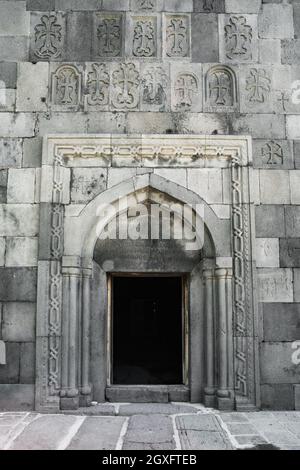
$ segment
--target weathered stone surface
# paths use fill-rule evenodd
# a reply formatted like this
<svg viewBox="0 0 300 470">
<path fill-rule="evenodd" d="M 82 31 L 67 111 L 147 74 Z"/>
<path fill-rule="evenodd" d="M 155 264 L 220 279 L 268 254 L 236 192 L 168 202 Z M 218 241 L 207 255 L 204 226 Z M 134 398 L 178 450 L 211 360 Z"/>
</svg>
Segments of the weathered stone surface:
<svg viewBox="0 0 300 470">
<path fill-rule="evenodd" d="M 177 12 L 189 12 L 193 11 L 193 0 L 164 0 L 164 10 L 166 11 Z"/>
<path fill-rule="evenodd" d="M 256 240 L 256 263 L 257 267 L 279 267 L 279 240 L 275 238 L 260 238 Z"/>
<path fill-rule="evenodd" d="M 25 343 L 20 343 L 20 383 L 25 384 L 33 384 L 35 381 L 35 342 L 27 342 Z"/>
<path fill-rule="evenodd" d="M 2 301 L 18 301 L 35 302 L 36 300 L 37 275 L 36 268 L 0 268 L 0 297 Z"/>
<path fill-rule="evenodd" d="M 0 207 L 0 236 L 36 236 L 38 232 L 38 205 L 22 204 L 11 204 L 7 205 L 1 204 Z"/>
<path fill-rule="evenodd" d="M 16 409 L 16 403 L 19 410 L 28 411 L 33 410 L 34 406 L 34 385 L 14 384 L 0 384 L 0 409 L 6 411 L 12 411 Z"/>
<path fill-rule="evenodd" d="M 298 115 L 290 115 L 288 116 L 287 117 L 287 137 L 290 139 L 300 139 L 300 120 Z"/>
<path fill-rule="evenodd" d="M 225 0 L 216 0 L 212 1 L 200 0 L 194 0 L 194 11 L 196 12 L 209 13 L 215 12 L 213 13 L 224 13 L 225 11 Z"/>
<path fill-rule="evenodd" d="M 0 237 L 0 266 L 4 266 L 5 260 L 5 239 L 4 237 Z"/>
<path fill-rule="evenodd" d="M 294 268 L 300 267 L 300 238 L 294 238 L 290 239 L 280 239 L 280 266 L 283 267 L 296 267 Z"/>
<path fill-rule="evenodd" d="M 251 135 L 255 139 L 285 139 L 285 125 L 283 116 L 267 114 L 246 114 L 238 116 L 231 116 L 229 113 L 228 119 L 231 124 L 234 134 Z"/>
<path fill-rule="evenodd" d="M 125 419 L 120 417 L 92 417 L 86 419 L 72 440 L 67 449 L 70 450 L 108 450 L 115 449 L 120 435 L 123 424 Z M 104 428 L 106 432 L 103 432 Z"/>
<path fill-rule="evenodd" d="M 194 14 L 192 17 L 192 61 L 195 62 L 209 63 L 218 62 L 219 58 L 218 27 L 218 20 L 216 14 L 210 14 L 206 15 L 200 14 Z"/>
<path fill-rule="evenodd" d="M 1 163 L 1 167 L 4 168 L 17 167 L 21 167 L 22 159 L 22 139 L 6 139 L 8 138 L 2 139 L 1 137 L 0 141 Z"/>
<path fill-rule="evenodd" d="M 30 137 L 34 135 L 35 118 L 34 114 L 28 113 L 1 113 L 0 129 L 0 133 L 2 137 Z M 1 49 L 1 43 L 0 46 Z"/>
<path fill-rule="evenodd" d="M 176 418 L 180 440 L 183 449 L 190 450 L 201 450 L 205 449 L 209 450 L 218 449 L 230 449 L 231 446 L 222 429 L 216 417 L 210 416 L 199 415 L 197 416 L 184 416 Z"/>
<path fill-rule="evenodd" d="M 37 238 L 21 237 L 8 237 L 6 245 L 6 253 L 5 264 L 7 267 L 28 266 L 28 267 L 37 265 L 38 240 Z"/>
<path fill-rule="evenodd" d="M 166 387 L 161 390 L 157 389 L 149 389 L 145 387 L 137 385 L 129 388 L 123 386 L 106 387 L 106 399 L 111 402 L 122 403 L 127 403 L 132 401 L 136 403 L 168 403 L 168 391 Z"/>
<path fill-rule="evenodd" d="M 259 17 L 258 24 L 259 30 L 259 36 L 262 38 L 276 38 L 280 39 L 293 38 L 294 36 L 293 11 L 292 5 L 287 4 L 277 5 L 273 5 L 263 5 L 262 13 Z"/>
<path fill-rule="evenodd" d="M 67 15 L 66 28 L 66 48 L 64 52 L 65 56 L 68 61 L 87 61 L 91 59 L 92 31 L 93 33 L 92 24 L 92 17 L 90 13 L 83 11 L 78 12 L 71 12 Z"/>
<path fill-rule="evenodd" d="M 17 63 L 11 62 L 0 62 L 0 79 L 2 83 L 4 83 L 6 88 L 8 89 L 12 89 L 16 88 L 17 78 Z"/>
<path fill-rule="evenodd" d="M 273 81 L 273 72 L 272 67 L 247 65 L 240 69 L 239 78 L 240 88 L 242 91 L 240 95 L 240 109 L 241 113 L 272 113 L 274 106 L 273 90 L 274 86 Z"/>
<path fill-rule="evenodd" d="M 188 188 L 200 195 L 206 202 L 211 203 L 223 203 L 222 178 L 222 174 L 221 170 L 211 169 L 194 169 L 192 170 L 187 170 Z"/>
<path fill-rule="evenodd" d="M 300 411 L 300 385 L 294 385 L 295 401 L 295 410 Z"/>
<path fill-rule="evenodd" d="M 104 169 L 87 168 L 83 169 L 73 169 L 71 179 L 71 201 L 77 203 L 85 203 L 95 198 L 99 194 L 105 190 L 107 186 L 107 171 Z"/>
<path fill-rule="evenodd" d="M 297 141 L 294 141 L 294 153 L 295 165 L 296 169 L 300 169 L 300 139 L 299 141 L 295 140 Z"/>
<path fill-rule="evenodd" d="M 260 170 L 260 199 L 262 204 L 289 204 L 291 200 L 290 189 L 290 180 L 288 171 L 280 170 Z M 274 187 L 276 189 L 274 192 Z"/>
<path fill-rule="evenodd" d="M 1 13 L 0 22 L 0 36 L 25 36 L 29 34 L 29 14 L 26 10 L 26 1 L 0 1 L 0 9 Z"/>
<path fill-rule="evenodd" d="M 20 365 L 19 367 L 20 361 L 20 344 L 15 342 L 7 342 L 6 345 L 6 365 L 1 365 L 0 370 L 0 384 L 9 384 L 18 383 L 19 381 Z"/>
<path fill-rule="evenodd" d="M 281 341 L 293 341 L 300 336 L 300 304 L 291 304 L 283 303 L 285 304 L 275 303 L 265 303 L 263 306 L 263 319 L 264 341 L 276 342 Z"/>
<path fill-rule="evenodd" d="M 261 384 L 291 384 L 300 382 L 300 372 L 299 365 L 293 364 L 292 357 L 294 350 L 292 347 L 293 343 L 291 342 L 286 342 L 282 343 L 279 342 L 275 343 L 261 343 L 260 349 L 261 353 Z"/>
<path fill-rule="evenodd" d="M 270 39 L 260 39 L 258 45 L 259 43 L 259 62 L 261 63 L 274 64 L 280 64 L 281 62 L 281 43 L 280 39 L 272 39 L 268 38 Z"/>
<path fill-rule="evenodd" d="M 15 36 L 17 37 L 9 36 L 0 36 L 0 61 L 27 61 L 29 53 L 29 38 L 26 36 Z"/>
<path fill-rule="evenodd" d="M 291 196 L 291 203 L 294 204 L 300 204 L 300 171 L 294 171 L 290 173 L 290 178 Z"/>
<path fill-rule="evenodd" d="M 279 205 L 262 205 L 255 207 L 255 210 L 256 236 L 263 238 L 279 238 L 285 236 L 285 223 L 284 208 Z"/>
<path fill-rule="evenodd" d="M 39 167 L 41 166 L 42 154 L 42 138 L 38 137 L 37 138 L 25 139 L 24 138 L 23 145 L 23 167 L 27 167 L 32 168 Z"/>
<path fill-rule="evenodd" d="M 228 13 L 252 13 L 256 14 L 259 12 L 261 5 L 262 1 L 260 0 L 225 0 L 225 12 Z"/>
<path fill-rule="evenodd" d="M 35 169 L 10 169 L 8 173 L 7 202 L 15 204 L 34 203 L 35 197 Z"/>
<path fill-rule="evenodd" d="M 292 39 L 288 40 L 288 39 L 282 41 L 282 63 L 285 64 L 289 64 L 291 65 L 296 64 L 300 64 L 300 39 Z"/>
<path fill-rule="evenodd" d="M 27 10 L 30 11 L 35 11 L 33 10 L 42 11 L 50 11 L 55 10 L 55 1 L 57 0 L 27 0 L 26 5 Z"/>
<path fill-rule="evenodd" d="M 293 410 L 294 406 L 293 385 L 289 384 L 263 384 L 261 387 L 261 393 L 262 409 L 277 410 Z"/>
<path fill-rule="evenodd" d="M 265 268 L 263 269 L 258 269 L 258 274 L 259 300 L 262 302 L 293 302 L 292 269 L 273 269 Z"/>
<path fill-rule="evenodd" d="M 17 100 L 16 107 L 17 111 L 24 111 L 28 112 L 33 111 L 47 111 L 48 84 L 49 66 L 47 63 L 40 62 L 35 64 L 23 62 L 19 64 L 18 69 L 17 96 Z"/>
<path fill-rule="evenodd" d="M 296 302 L 300 302 L 300 269 L 297 269 L 297 268 L 293 270 L 294 274 L 294 301 Z"/>
<path fill-rule="evenodd" d="M 179 112 L 191 111 L 192 112 L 202 112 L 202 70 L 200 65 L 186 64 L 183 72 L 181 64 L 175 63 L 177 64 L 171 64 L 171 103 L 172 111 Z"/>
<path fill-rule="evenodd" d="M 173 439 L 173 428 L 171 418 L 163 415 L 154 415 L 142 416 L 134 416 L 130 418 L 128 429 L 123 446 L 123 450 L 135 449 L 139 449 L 142 444 L 146 443 L 152 449 L 160 449 L 164 448 L 167 450 L 175 449 L 175 443 Z"/>
<path fill-rule="evenodd" d="M 105 10 L 109 11 L 114 10 L 121 11 L 125 11 L 129 9 L 129 0 L 102 0 L 102 9 Z"/>
<path fill-rule="evenodd" d="M 293 4 L 294 14 L 294 26 L 295 38 L 300 39 L 300 5 L 296 3 Z"/>
<path fill-rule="evenodd" d="M 258 58 L 257 22 L 257 15 L 241 14 L 219 14 L 219 30 L 220 52 L 220 63 L 248 63 L 257 62 Z M 243 37 L 243 44 L 242 48 L 239 41 L 236 41 L 236 32 L 239 37 Z"/>
<path fill-rule="evenodd" d="M 7 201 L 7 184 L 8 174 L 8 170 L 0 170 L 0 203 L 6 203 Z"/>
<path fill-rule="evenodd" d="M 98 10 L 101 5 L 99 5 L 99 0 L 86 0 L 84 3 L 80 0 L 55 0 L 55 9 L 59 11 L 63 11 L 70 10 L 74 11 L 79 10 Z M 36 9 L 38 8 L 33 8 Z"/>
<path fill-rule="evenodd" d="M 34 341 L 35 337 L 35 326 L 36 304 L 29 302 L 8 302 L 3 304 L 2 334 L 4 341 L 17 342 L 27 342 Z"/>
<path fill-rule="evenodd" d="M 50 61 L 63 60 L 65 55 L 66 47 L 66 14 L 62 12 L 47 11 L 31 12 L 31 18 L 30 53 L 30 60 L 33 62 L 38 61 Z M 49 38 L 49 33 L 51 34 Z"/>
<path fill-rule="evenodd" d="M 294 169 L 293 152 L 293 145 L 292 141 L 282 140 L 258 140 L 254 139 L 253 142 L 253 164 L 255 168 L 274 169 L 280 168 L 281 169 Z"/>
</svg>

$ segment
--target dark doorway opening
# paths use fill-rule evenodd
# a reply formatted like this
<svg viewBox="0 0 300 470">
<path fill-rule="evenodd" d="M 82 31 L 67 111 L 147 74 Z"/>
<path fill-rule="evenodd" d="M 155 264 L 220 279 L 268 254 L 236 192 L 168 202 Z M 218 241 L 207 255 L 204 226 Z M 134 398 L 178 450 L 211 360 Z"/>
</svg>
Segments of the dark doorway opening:
<svg viewBox="0 0 300 470">
<path fill-rule="evenodd" d="M 112 310 L 112 378 L 113 384 L 124 385 L 160 385 L 183 384 L 183 296 L 182 287 L 183 281 L 182 277 L 141 277 L 118 276 L 113 277 Z"/>
</svg>

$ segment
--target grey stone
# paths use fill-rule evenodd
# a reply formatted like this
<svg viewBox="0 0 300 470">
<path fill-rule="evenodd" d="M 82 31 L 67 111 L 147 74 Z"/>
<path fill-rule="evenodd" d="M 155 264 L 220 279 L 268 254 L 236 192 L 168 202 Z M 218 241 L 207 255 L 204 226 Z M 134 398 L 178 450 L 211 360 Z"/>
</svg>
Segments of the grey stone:
<svg viewBox="0 0 300 470">
<path fill-rule="evenodd" d="M 192 12 L 193 10 L 193 0 L 164 0 L 164 10 L 166 11 L 177 12 Z"/>
<path fill-rule="evenodd" d="M 264 341 L 274 342 L 285 341 L 292 341 L 296 338 L 300 337 L 300 304 L 276 303 L 262 303 L 263 311 L 263 321 Z"/>
<path fill-rule="evenodd" d="M 296 169 L 300 169 L 300 141 L 296 141 L 298 140 L 294 141 L 294 153 L 295 165 Z"/>
<path fill-rule="evenodd" d="M 29 29 L 30 19 L 29 14 L 26 10 L 26 1 L 0 1 L 0 8 L 1 12 L 0 23 L 0 36 L 25 36 L 29 34 Z"/>
<path fill-rule="evenodd" d="M 77 203 L 84 203 L 88 202 L 93 199 L 99 194 L 105 190 L 107 186 L 107 173 L 105 169 L 86 168 L 84 169 L 73 169 L 71 179 L 71 201 Z"/>
<path fill-rule="evenodd" d="M 294 13 L 294 27 L 295 37 L 296 39 L 300 39 L 300 6 L 299 4 L 295 4 L 293 5 Z"/>
<path fill-rule="evenodd" d="M 181 64 L 175 63 L 171 63 L 171 107 L 173 112 L 186 112 L 184 111 L 198 112 L 202 112 L 202 72 L 201 65 L 197 64 L 186 64 L 183 71 Z"/>
<path fill-rule="evenodd" d="M 66 33 L 66 49 L 64 54 L 68 62 L 69 61 L 86 61 L 90 60 L 91 56 L 92 40 L 92 15 L 88 12 L 82 12 L 70 12 L 67 14 Z"/>
<path fill-rule="evenodd" d="M 294 170 L 294 171 L 290 173 L 290 177 L 291 195 L 291 203 L 294 204 L 300 204 L 300 171 L 298 171 Z"/>
<path fill-rule="evenodd" d="M 35 119 L 35 115 L 32 113 L 1 113 L 0 132 L 2 137 L 29 137 L 34 136 Z"/>
<path fill-rule="evenodd" d="M 69 450 L 108 450 L 115 449 L 124 423 L 125 419 L 120 417 L 100 417 L 102 418 L 92 417 L 85 420 L 67 448 Z M 103 432 L 104 428 L 106 432 Z"/>
<path fill-rule="evenodd" d="M 289 172 L 285 170 L 260 170 L 259 174 L 260 180 L 260 200 L 262 204 L 289 204 L 291 200 L 290 187 L 290 183 Z M 276 191 L 273 189 L 276 188 Z"/>
<path fill-rule="evenodd" d="M 2 301 L 21 301 L 36 302 L 36 295 L 37 277 L 36 268 L 0 268 L 0 297 Z"/>
<path fill-rule="evenodd" d="M 185 450 L 228 450 L 232 448 L 229 441 L 222 432 L 212 432 L 202 431 L 186 430 L 179 433 L 179 436 L 181 441 L 182 449 Z"/>
<path fill-rule="evenodd" d="M 8 171 L 6 170 L 0 170 L 0 203 L 6 203 L 7 201 L 7 181 Z"/>
<path fill-rule="evenodd" d="M 281 62 L 281 40 L 279 39 L 260 39 L 258 44 L 259 44 L 259 63 L 276 64 L 280 64 Z"/>
<path fill-rule="evenodd" d="M 240 435 L 252 435 L 256 434 L 256 430 L 254 426 L 253 428 L 253 425 L 249 423 L 245 424 L 246 423 L 228 423 L 227 426 L 228 429 L 231 434 L 235 436 Z"/>
<path fill-rule="evenodd" d="M 285 64 L 289 64 L 291 65 L 296 64 L 300 64 L 300 39 L 287 39 L 282 41 L 282 63 Z"/>
<path fill-rule="evenodd" d="M 17 203 L 21 204 L 28 203 L 34 203 L 35 199 L 35 169 L 28 168 L 26 169 L 10 169 L 8 173 L 7 199 L 8 203 L 16 204 Z"/>
<path fill-rule="evenodd" d="M 258 279 L 259 297 L 259 301 L 264 302 L 293 302 L 292 269 L 272 268 L 265 268 L 257 270 Z"/>
<path fill-rule="evenodd" d="M 2 139 L 1 137 L 0 142 L 0 146 L 1 158 L 2 156 L 0 167 L 3 168 L 17 167 L 21 167 L 22 161 L 22 139 L 6 139 L 8 138 Z"/>
<path fill-rule="evenodd" d="M 225 0 L 225 12 L 228 13 L 249 13 L 258 14 L 259 11 L 261 6 L 262 1 L 260 0 Z"/>
<path fill-rule="evenodd" d="M 34 385 L 14 384 L 0 384 L 0 410 L 10 411 L 11 410 L 15 411 L 18 410 L 24 410 L 28 411 L 33 410 L 34 406 Z"/>
<path fill-rule="evenodd" d="M 4 237 L 0 237 L 0 266 L 4 266 L 5 260 L 5 239 Z M 0 308 L 0 313 L 1 311 L 1 306 Z"/>
<path fill-rule="evenodd" d="M 253 142 L 253 164 L 254 168 L 275 169 L 279 168 L 282 169 L 294 169 L 293 154 L 293 145 L 292 141 L 282 140 L 258 140 L 254 139 Z"/>
<path fill-rule="evenodd" d="M 300 411 L 300 385 L 294 385 L 295 401 L 295 410 Z"/>
<path fill-rule="evenodd" d="M 269 238 L 274 237 L 276 238 L 285 237 L 285 222 L 284 209 L 282 206 L 272 205 L 263 205 L 255 207 L 256 237 Z"/>
<path fill-rule="evenodd" d="M 16 107 L 16 111 L 24 111 L 28 112 L 33 111 L 47 111 L 48 84 L 49 66 L 47 63 L 40 62 L 35 64 L 22 62 L 18 66 L 17 98 Z M 32 86 L 34 82 L 34 87 Z"/>
<path fill-rule="evenodd" d="M 96 10 L 100 9 L 101 5 L 101 3 L 97 0 L 85 0 L 84 4 L 81 0 L 55 0 L 55 10 L 60 11 L 73 10 L 71 11 L 82 10 Z"/>
<path fill-rule="evenodd" d="M 195 62 L 209 63 L 218 62 L 219 58 L 218 29 L 218 20 L 216 14 L 210 14 L 206 15 L 200 14 L 194 14 L 192 17 L 192 22 L 191 26 L 192 30 L 192 61 Z"/>
<path fill-rule="evenodd" d="M 298 115 L 290 115 L 288 116 L 287 117 L 287 138 L 292 139 L 300 139 L 300 124 L 299 122 L 300 120 Z"/>
<path fill-rule="evenodd" d="M 247 135 L 251 135 L 255 139 L 285 139 L 285 129 L 284 116 L 268 114 L 245 114 L 233 116 L 230 113 L 228 116 L 228 122 L 230 123 L 232 130 L 234 134 Z"/>
<path fill-rule="evenodd" d="M 0 207 L 0 236 L 36 236 L 38 233 L 38 205 L 22 204 L 11 204 L 7 205 L 1 204 Z"/>
<path fill-rule="evenodd" d="M 235 436 L 235 440 L 237 441 L 239 445 L 253 447 L 260 446 L 268 443 L 269 442 L 260 435 L 253 435 L 245 436 L 241 435 L 239 436 Z"/>
<path fill-rule="evenodd" d="M 298 383 L 300 378 L 300 373 L 299 366 L 293 362 L 292 357 L 294 351 L 292 342 L 273 342 L 269 343 L 265 342 L 260 344 L 260 351 L 261 355 L 260 359 L 261 369 L 261 380 L 262 384 L 289 384 Z"/>
<path fill-rule="evenodd" d="M 31 14 L 31 22 L 30 49 L 29 53 L 31 62 L 40 61 L 51 61 L 64 60 L 66 53 L 66 13 L 51 11 L 50 12 L 44 11 L 37 12 L 33 11 Z M 47 43 L 47 33 L 51 27 L 51 38 Z"/>
<path fill-rule="evenodd" d="M 202 414 L 194 416 L 193 415 L 187 416 L 182 416 L 176 417 L 176 421 L 177 429 L 181 431 L 187 430 L 202 431 L 206 431 L 210 432 L 212 431 L 221 432 L 221 428 L 219 422 L 215 416 L 209 415 L 200 415 Z"/>
<path fill-rule="evenodd" d="M 286 236 L 290 238 L 295 238 L 299 237 L 300 231 L 300 207 L 296 206 L 286 206 L 285 209 L 285 214 L 286 232 Z"/>
<path fill-rule="evenodd" d="M 18 36 L 14 37 L 6 36 L 0 36 L 0 61 L 27 61 L 29 54 L 29 38 L 24 36 Z"/>
<path fill-rule="evenodd" d="M 111 10 L 124 11 L 129 10 L 129 1 L 131 0 L 102 0 L 102 9 L 110 11 Z"/>
<path fill-rule="evenodd" d="M 23 145 L 23 167 L 35 168 L 41 166 L 42 154 L 42 138 L 38 137 L 37 138 L 25 139 L 24 138 Z"/>
<path fill-rule="evenodd" d="M 263 268 L 274 267 L 279 267 L 279 243 L 278 239 L 272 238 L 256 238 L 256 263 L 257 267 Z"/>
<path fill-rule="evenodd" d="M 17 63 L 13 62 L 0 62 L 0 78 L 1 82 L 4 82 L 6 88 L 8 89 L 12 89 L 16 88 L 17 78 Z"/>
<path fill-rule="evenodd" d="M 54 450 L 58 448 L 60 444 L 65 438 L 72 425 L 76 424 L 77 418 L 72 416 L 49 416 L 40 416 L 26 427 L 26 433 L 23 433 L 14 440 L 10 448 L 12 450 L 32 449 L 41 450 Z"/>
<path fill-rule="evenodd" d="M 23 384 L 33 384 L 35 381 L 35 343 L 33 342 L 20 343 L 20 377 L 19 381 Z"/>
<path fill-rule="evenodd" d="M 300 302 L 300 269 L 295 269 L 293 270 L 294 274 L 294 301 L 296 302 Z"/>
<path fill-rule="evenodd" d="M 3 304 L 2 336 L 4 341 L 17 342 L 31 342 L 35 340 L 35 327 L 36 305 L 35 303 L 27 302 L 8 302 Z"/>
<path fill-rule="evenodd" d="M 194 10 L 195 12 L 208 13 L 224 13 L 225 11 L 225 0 L 216 0 L 212 1 L 200 0 L 194 0 Z"/>
<path fill-rule="evenodd" d="M 293 6 L 286 4 L 280 5 L 264 5 L 260 16 L 258 20 L 259 30 L 259 34 L 261 38 L 272 38 L 285 39 L 294 37 L 293 12 Z"/>
<path fill-rule="evenodd" d="M 151 388 L 151 389 L 141 386 L 135 386 L 130 388 L 119 386 L 115 386 L 111 387 L 106 387 L 106 399 L 111 402 L 115 402 L 120 403 L 125 402 L 146 403 L 168 403 L 168 391 L 166 387 Z"/>
<path fill-rule="evenodd" d="M 290 239 L 280 239 L 280 267 L 294 267 L 296 268 L 300 267 L 300 238 L 294 238 Z"/>
<path fill-rule="evenodd" d="M 140 403 L 142 404 L 134 403 L 128 404 L 120 405 L 119 410 L 119 415 L 122 416 L 147 415 L 156 414 L 171 415 L 189 413 L 197 413 L 198 409 L 191 406 L 185 406 L 184 404 L 162 403 Z"/>
<path fill-rule="evenodd" d="M 221 63 L 250 63 L 257 62 L 258 58 L 257 22 L 257 15 L 247 14 L 221 14 L 218 16 L 219 22 L 220 58 Z M 237 31 L 243 35 L 244 40 L 243 47 L 239 47 L 239 43 L 235 41 L 234 33 Z"/>
<path fill-rule="evenodd" d="M 0 384 L 11 384 L 19 382 L 20 366 L 20 344 L 13 342 L 7 342 L 6 345 L 6 365 L 1 365 L 0 370 Z"/>
<path fill-rule="evenodd" d="M 123 450 L 136 449 L 142 444 L 146 444 L 149 449 L 162 449 L 163 444 L 166 449 L 175 449 L 175 443 L 173 439 L 173 428 L 171 418 L 166 416 L 153 414 L 153 415 L 142 416 L 138 415 L 130 418 L 128 429 L 124 441 Z"/>
<path fill-rule="evenodd" d="M 39 137 L 46 134 L 67 133 L 67 132 L 74 133 L 86 133 L 87 129 L 88 122 L 88 118 L 86 114 L 80 113 L 56 113 L 46 114 L 39 114 L 38 119 L 38 124 L 37 128 Z"/>
<path fill-rule="evenodd" d="M 27 4 L 26 6 L 28 11 L 35 11 L 33 10 L 42 11 L 50 11 L 55 10 L 55 0 L 27 0 Z"/>
</svg>

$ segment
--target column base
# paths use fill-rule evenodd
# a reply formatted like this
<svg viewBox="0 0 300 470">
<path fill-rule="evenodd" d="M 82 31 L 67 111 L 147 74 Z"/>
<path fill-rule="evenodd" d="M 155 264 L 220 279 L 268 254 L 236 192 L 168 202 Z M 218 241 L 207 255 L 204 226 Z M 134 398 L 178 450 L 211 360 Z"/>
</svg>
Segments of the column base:
<svg viewBox="0 0 300 470">
<path fill-rule="evenodd" d="M 234 399 L 230 397 L 225 398 L 223 397 L 217 397 L 217 406 L 218 410 L 223 411 L 234 411 L 235 407 L 234 403 Z"/>
<path fill-rule="evenodd" d="M 208 388 L 204 390 L 204 405 L 209 408 L 215 408 L 216 406 L 216 402 L 215 389 L 209 388 Z"/>
<path fill-rule="evenodd" d="M 79 396 L 75 397 L 61 397 L 60 402 L 60 409 L 63 410 L 77 410 L 79 407 Z"/>
<path fill-rule="evenodd" d="M 80 395 L 79 398 L 79 406 L 82 407 L 87 407 L 91 406 L 92 399 L 91 395 Z"/>
</svg>

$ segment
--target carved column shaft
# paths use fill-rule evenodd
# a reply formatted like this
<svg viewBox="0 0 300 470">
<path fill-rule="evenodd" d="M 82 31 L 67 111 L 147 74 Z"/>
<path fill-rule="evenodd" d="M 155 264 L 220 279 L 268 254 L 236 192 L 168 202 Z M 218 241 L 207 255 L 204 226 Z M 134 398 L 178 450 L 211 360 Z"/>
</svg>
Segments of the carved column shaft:
<svg viewBox="0 0 300 470">
<path fill-rule="evenodd" d="M 81 344 L 81 385 L 80 392 L 81 390 L 80 405 L 83 406 L 89 406 L 91 399 L 91 388 L 89 380 L 89 373 L 90 351 L 90 318 L 91 298 L 90 300 L 91 292 L 91 281 L 92 271 L 90 266 L 86 266 L 83 270 L 82 287 L 82 301 Z"/>
<path fill-rule="evenodd" d="M 204 392 L 205 405 L 209 407 L 215 407 L 215 329 L 214 306 L 214 274 L 213 269 L 205 269 L 203 272 L 204 285 L 205 289 L 204 294 L 205 323 L 205 339 L 206 377 L 206 386 Z"/>
</svg>

